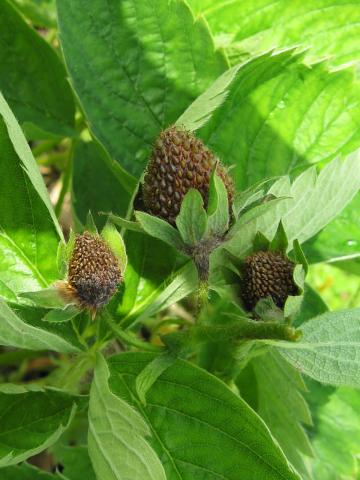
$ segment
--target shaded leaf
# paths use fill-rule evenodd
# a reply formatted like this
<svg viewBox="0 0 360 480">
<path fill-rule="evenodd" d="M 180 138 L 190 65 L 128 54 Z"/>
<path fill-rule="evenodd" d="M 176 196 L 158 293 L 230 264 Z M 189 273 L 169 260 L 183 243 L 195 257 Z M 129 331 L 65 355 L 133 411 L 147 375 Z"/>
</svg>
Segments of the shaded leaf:
<svg viewBox="0 0 360 480">
<path fill-rule="evenodd" d="M 14 465 L 44 450 L 56 442 L 69 425 L 75 413 L 76 405 L 72 396 L 56 391 L 49 390 L 39 391 L 26 391 L 27 388 L 9 393 L 0 392 L 0 409 L 2 413 L 0 440 L 0 466 Z"/>
<path fill-rule="evenodd" d="M 0 61 L 2 74 L 0 76 L 0 88 L 21 124 L 34 125 L 44 131 L 61 136 L 71 136 L 75 134 L 74 125 L 75 107 L 71 90 L 67 81 L 65 69 L 59 58 L 46 41 L 31 28 L 7 0 L 3 0 L 0 5 L 0 39 L 2 47 L 0 53 Z"/>
<path fill-rule="evenodd" d="M 71 79 L 94 133 L 113 157 L 132 173 L 138 175 L 144 168 L 152 143 L 161 130 L 174 122 L 190 103 L 210 85 L 228 66 L 222 53 L 215 51 L 212 39 L 206 23 L 200 18 L 195 20 L 187 4 L 181 0 L 172 1 L 162 0 L 150 3 L 144 0 L 117 0 L 110 3 L 104 0 L 97 0 L 89 3 L 81 1 L 62 0 L 57 2 L 61 42 Z"/>
</svg>

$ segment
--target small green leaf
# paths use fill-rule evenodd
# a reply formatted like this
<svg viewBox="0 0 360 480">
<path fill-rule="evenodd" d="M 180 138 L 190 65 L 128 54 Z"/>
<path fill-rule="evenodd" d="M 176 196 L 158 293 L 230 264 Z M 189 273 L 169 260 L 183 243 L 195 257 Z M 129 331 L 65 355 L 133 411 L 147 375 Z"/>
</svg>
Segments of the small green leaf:
<svg viewBox="0 0 360 480">
<path fill-rule="evenodd" d="M 107 213 L 102 214 L 107 215 L 109 220 L 116 225 L 120 226 L 122 229 L 141 233 L 144 233 L 144 230 L 138 222 L 130 221 L 118 216 L 114 215 L 111 213 L 105 214 Z"/>
<path fill-rule="evenodd" d="M 93 216 L 91 211 L 89 209 L 86 216 L 85 229 L 87 231 L 93 234 L 97 234 L 98 232 Z"/>
<path fill-rule="evenodd" d="M 209 191 L 209 196 L 207 212 L 208 217 L 207 230 L 207 236 L 218 235 L 222 235 L 229 229 L 229 209 L 228 196 L 226 188 L 220 177 L 217 175 L 215 167 L 210 180 Z"/>
<path fill-rule="evenodd" d="M 89 454 L 97 477 L 109 480 L 117 480 L 123 478 L 138 480 L 166 480 L 166 476 L 162 465 L 155 452 L 147 441 L 145 437 L 150 436 L 150 429 L 140 414 L 123 399 L 114 395 L 108 386 L 109 369 L 104 358 L 98 353 L 93 383 L 90 394 L 89 417 L 89 432 L 88 436 Z"/>
<path fill-rule="evenodd" d="M 292 344 L 285 344 L 278 345 L 280 353 L 299 370 L 318 381 L 334 385 L 346 385 L 360 387 L 360 373 L 359 362 L 357 353 L 360 346 L 360 309 L 355 309 L 324 313 L 301 325 L 302 337 L 299 342 Z"/>
<path fill-rule="evenodd" d="M 101 235 L 108 244 L 118 260 L 120 265 L 122 274 L 125 272 L 127 264 L 127 257 L 125 244 L 123 239 L 121 235 L 117 230 L 114 225 L 108 222 L 106 224 L 101 232 Z"/>
<path fill-rule="evenodd" d="M 140 211 L 136 211 L 135 214 L 136 218 L 144 231 L 150 235 L 161 240 L 166 243 L 175 248 L 181 250 L 183 246 L 183 242 L 179 233 L 171 224 L 162 219 Z"/>
<path fill-rule="evenodd" d="M 65 300 L 60 296 L 58 291 L 55 287 L 50 287 L 50 288 L 39 290 L 38 291 L 24 292 L 20 294 L 20 297 L 25 298 L 31 301 L 35 305 L 39 307 L 48 308 L 62 309 L 66 304 Z"/>
<path fill-rule="evenodd" d="M 44 450 L 56 442 L 69 425 L 76 411 L 76 404 L 72 396 L 56 391 L 49 390 L 31 391 L 8 393 L 0 392 L 0 411 L 7 414 L 2 416 L 2 424 L 0 436 L 0 467 L 16 464 Z"/>
<path fill-rule="evenodd" d="M 166 352 L 161 354 L 152 360 L 139 374 L 136 379 L 136 388 L 137 394 L 142 403 L 142 404 L 146 405 L 146 395 L 148 391 L 153 385 L 163 372 L 169 368 L 176 360 L 176 355 L 172 352 Z"/>
<path fill-rule="evenodd" d="M 193 131 L 202 127 L 210 119 L 212 114 L 223 102 L 228 94 L 228 89 L 235 77 L 241 65 L 237 65 L 227 70 L 203 93 L 194 101 L 176 121 L 176 125 L 185 128 L 186 130 Z"/>
<path fill-rule="evenodd" d="M 288 245 L 288 241 L 285 230 L 281 221 L 280 222 L 278 228 L 275 235 L 270 243 L 269 248 L 270 250 L 275 251 L 279 251 L 284 253 L 287 251 Z"/>
<path fill-rule="evenodd" d="M 109 360 L 111 390 L 123 401 L 127 401 L 141 414 L 147 425 L 151 425 L 154 434 L 152 444 L 163 463 L 167 478 L 192 479 L 205 478 L 209 480 L 234 480 L 239 478 L 239 470 L 243 479 L 292 480 L 300 478 L 290 465 L 278 445 L 273 440 L 266 426 L 246 403 L 232 392 L 225 384 L 215 377 L 188 362 L 178 360 L 166 369 L 147 392 L 147 406 L 141 403 L 136 394 L 136 378 L 155 357 L 151 354 L 125 353 L 114 357 Z M 231 451 L 231 455 L 223 454 Z"/>
<path fill-rule="evenodd" d="M 193 246 L 199 243 L 203 238 L 205 234 L 207 226 L 207 216 L 203 204 L 204 204 L 203 199 L 199 191 L 191 188 L 186 194 L 182 202 L 180 212 L 176 219 L 176 224 L 184 243 L 190 246 Z"/>
<path fill-rule="evenodd" d="M 0 336 L 0 344 L 2 345 L 28 349 L 33 350 L 52 350 L 65 353 L 79 352 L 80 348 L 74 345 L 68 338 L 64 338 L 50 330 L 43 329 L 23 321 L 20 316 L 15 313 L 4 301 L 0 299 L 0 319 L 1 323 Z M 32 308 L 32 314 L 37 315 L 37 311 Z"/>
<path fill-rule="evenodd" d="M 46 41 L 34 30 L 10 4 L 7 0 L 3 0 L 0 4 L 0 42 L 2 46 L 0 53 L 0 62 L 3 73 L 0 78 L 0 89 L 10 105 L 20 123 L 27 126 L 34 125 L 45 132 L 61 136 L 71 136 L 75 135 L 74 123 L 75 105 L 65 69 L 59 57 Z"/>
<path fill-rule="evenodd" d="M 58 323 L 66 322 L 72 319 L 77 316 L 80 312 L 78 308 L 73 305 L 66 305 L 64 308 L 60 309 L 53 309 L 48 312 L 42 319 L 44 321 Z"/>
</svg>

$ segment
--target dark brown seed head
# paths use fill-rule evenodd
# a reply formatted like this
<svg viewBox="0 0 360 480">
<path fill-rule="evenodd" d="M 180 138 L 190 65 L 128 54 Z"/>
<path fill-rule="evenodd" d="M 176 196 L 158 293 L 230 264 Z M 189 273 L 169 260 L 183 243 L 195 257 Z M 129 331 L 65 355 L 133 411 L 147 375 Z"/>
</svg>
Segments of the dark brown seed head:
<svg viewBox="0 0 360 480">
<path fill-rule="evenodd" d="M 142 191 L 142 196 L 146 210 L 150 214 L 160 217 L 174 225 L 175 219 L 179 212 L 182 200 L 189 189 L 194 188 L 201 193 L 206 208 L 208 200 L 208 192 L 210 179 L 213 168 L 218 160 L 210 150 L 198 139 L 191 133 L 174 126 L 162 132 L 156 141 L 145 175 Z M 231 205 L 233 194 L 233 183 L 225 168 L 218 163 L 217 168 L 217 173 L 225 184 L 228 193 L 229 203 Z"/>
<path fill-rule="evenodd" d="M 289 295 L 296 295 L 298 290 L 293 280 L 294 263 L 292 262 L 280 252 L 261 251 L 251 255 L 246 258 L 243 272 L 242 289 L 241 293 L 245 306 L 248 310 L 252 310 L 260 299 L 271 297 L 274 302 L 279 308 L 283 308 L 286 300 Z"/>
<path fill-rule="evenodd" d="M 110 248 L 100 236 L 86 232 L 76 236 L 75 243 L 71 258 L 69 263 L 67 283 L 75 298 L 80 305 L 94 310 L 102 306 L 108 302 L 114 294 L 118 285 L 121 280 L 121 271 L 119 263 Z"/>
</svg>

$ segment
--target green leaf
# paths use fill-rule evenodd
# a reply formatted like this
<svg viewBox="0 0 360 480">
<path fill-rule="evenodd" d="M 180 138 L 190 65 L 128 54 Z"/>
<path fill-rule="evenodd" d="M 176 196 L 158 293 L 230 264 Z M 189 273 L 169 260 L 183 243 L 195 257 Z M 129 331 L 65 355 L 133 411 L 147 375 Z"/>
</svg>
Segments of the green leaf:
<svg viewBox="0 0 360 480">
<path fill-rule="evenodd" d="M 116 225 L 122 228 L 124 232 L 126 230 L 137 232 L 140 233 L 145 233 L 143 228 L 142 228 L 138 222 L 128 220 L 124 218 L 114 215 L 111 213 L 106 214 L 105 212 L 101 212 L 105 215 L 107 215 L 109 220 Z"/>
<path fill-rule="evenodd" d="M 299 342 L 286 344 L 282 342 L 278 347 L 281 354 L 291 363 L 302 372 L 320 382 L 335 385 L 360 386 L 360 377 L 359 360 L 357 354 L 360 343 L 360 309 L 326 312 L 301 325 L 302 337 Z"/>
<path fill-rule="evenodd" d="M 313 456 L 312 448 L 302 424 L 311 425 L 312 421 L 308 406 L 302 395 L 306 388 L 300 374 L 274 350 L 270 349 L 267 353 L 258 356 L 252 359 L 250 364 L 246 367 L 246 371 L 241 373 L 236 382 L 244 399 L 247 400 L 264 421 L 280 445 L 289 461 L 302 474 L 306 473 L 307 467 L 302 455 Z M 249 396 L 252 389 L 256 389 L 254 401 Z"/>
<path fill-rule="evenodd" d="M 66 476 L 66 480 L 85 480 L 96 480 L 95 474 L 92 467 L 88 452 L 87 446 L 81 445 L 73 446 L 61 445 L 57 445 L 52 448 L 57 462 L 61 464 L 63 468 L 62 474 Z"/>
<path fill-rule="evenodd" d="M 5 0 L 0 4 L 0 39 L 2 47 L 0 53 L 0 62 L 3 72 L 0 78 L 0 89 L 9 103 L 20 123 L 34 125 L 43 131 L 62 136 L 74 136 L 74 118 L 75 108 L 71 90 L 67 81 L 65 69 L 58 56 L 52 49 L 25 21 L 11 5 Z"/>
<path fill-rule="evenodd" d="M 69 0 L 57 1 L 61 42 L 71 79 L 95 135 L 114 158 L 133 174 L 139 175 L 145 166 L 153 141 L 162 129 L 172 124 L 192 101 L 207 88 L 227 67 L 227 62 L 223 54 L 216 51 L 207 25 L 202 18 L 195 19 L 186 3 L 181 0 L 160 0 L 150 3 L 145 0 L 119 0 L 109 3 L 104 0 L 94 0 L 91 4 Z"/>
<path fill-rule="evenodd" d="M 60 323 L 69 321 L 76 317 L 80 312 L 79 308 L 75 306 L 70 304 L 61 309 L 53 309 L 46 313 L 42 320 L 48 322 Z"/>
<path fill-rule="evenodd" d="M 322 261 L 339 261 L 353 259 L 360 256 L 360 231 L 359 227 L 360 197 L 360 193 L 358 193 L 342 212 L 333 220 L 320 232 L 312 239 L 303 245 L 306 256 L 310 263 L 316 263 Z"/>
<path fill-rule="evenodd" d="M 210 179 L 209 194 L 207 213 L 208 217 L 207 228 L 207 235 L 211 236 L 215 234 L 222 235 L 229 229 L 229 209 L 228 196 L 226 188 L 220 177 L 216 173 L 216 169 L 215 169 Z"/>
<path fill-rule="evenodd" d="M 108 244 L 118 260 L 120 265 L 122 274 L 125 272 L 127 264 L 127 257 L 125 244 L 123 238 L 117 230 L 115 226 L 110 223 L 107 223 L 101 232 L 101 236 Z"/>
<path fill-rule="evenodd" d="M 97 215 L 102 211 L 106 213 L 110 211 L 121 216 L 126 216 L 131 197 L 136 185 L 135 179 L 124 171 L 117 162 L 111 159 L 107 153 L 96 140 L 89 142 L 76 142 L 73 154 L 72 200 L 76 215 L 81 222 L 85 224 L 87 214 L 89 210 L 93 212 L 96 225 L 100 229 L 105 225 L 106 217 Z"/>
<path fill-rule="evenodd" d="M 212 114 L 224 101 L 229 92 L 228 89 L 235 77 L 239 69 L 240 65 L 237 65 L 227 70 L 203 93 L 194 101 L 176 121 L 176 125 L 185 128 L 186 130 L 193 131 L 198 129 L 205 125 L 210 118 Z"/>
<path fill-rule="evenodd" d="M 151 430 L 139 413 L 128 404 L 125 400 L 114 395 L 108 386 L 109 369 L 104 358 L 98 353 L 94 377 L 90 394 L 89 417 L 89 433 L 88 437 L 89 453 L 97 478 L 103 478 L 107 480 L 116 480 L 124 478 L 136 480 L 166 480 L 166 475 L 158 457 L 146 439 L 150 434 Z"/>
<path fill-rule="evenodd" d="M 136 211 L 135 214 L 136 218 L 144 231 L 148 234 L 154 237 L 159 239 L 173 247 L 180 250 L 183 246 L 183 242 L 179 233 L 173 226 L 164 220 L 160 218 L 156 217 L 140 211 Z"/>
<path fill-rule="evenodd" d="M 239 191 L 265 178 L 298 171 L 311 164 L 329 160 L 340 154 L 347 154 L 360 146 L 360 108 L 359 93 L 360 85 L 354 81 L 354 73 L 349 69 L 329 72 L 325 64 L 321 63 L 309 67 L 301 63 L 302 55 L 294 52 L 294 48 L 278 52 L 268 52 L 252 59 L 241 66 L 230 88 L 230 92 L 223 104 L 219 107 L 205 127 L 200 130 L 199 135 L 225 164 L 235 165 L 232 174 Z"/>
<path fill-rule="evenodd" d="M 317 417 L 312 442 L 315 453 L 315 457 L 311 463 L 314 478 L 330 480 L 347 479 L 357 479 L 359 472 L 356 458 L 359 454 L 360 434 L 360 421 L 358 412 L 360 407 L 360 395 L 359 391 L 344 387 L 340 387 L 330 395 L 327 402 L 317 407 Z"/>
<path fill-rule="evenodd" d="M 35 305 L 39 307 L 48 308 L 63 308 L 66 304 L 63 298 L 59 294 L 58 290 L 52 286 L 48 288 L 36 291 L 23 292 L 19 295 L 21 298 L 25 298 L 31 301 Z"/>
<path fill-rule="evenodd" d="M 10 301 L 15 302 L 20 301 L 17 295 L 22 291 L 38 290 L 45 287 L 57 278 L 57 256 L 58 242 L 62 237 L 61 229 L 51 206 L 46 188 L 35 161 L 19 126 L 4 99 L 0 93 L 0 188 L 1 194 L 0 227 L 0 295 Z"/>
<path fill-rule="evenodd" d="M 315 167 L 310 168 L 296 178 L 289 191 L 287 183 L 280 180 L 271 187 L 270 192 L 277 196 L 288 195 L 292 198 L 278 205 L 278 218 L 281 218 L 290 246 L 295 239 L 302 243 L 316 234 L 341 212 L 357 193 L 360 187 L 360 149 L 342 161 L 338 159 L 334 160 L 323 168 L 317 176 Z"/>
<path fill-rule="evenodd" d="M 46 472 L 28 464 L 24 463 L 24 464 L 17 466 L 13 466 L 2 468 L 1 471 L 2 480 L 60 480 L 60 477 Z M 63 480 L 68 480 L 67 478 L 63 477 Z"/>
<path fill-rule="evenodd" d="M 26 391 L 26 387 L 9 393 L 0 392 L 0 410 L 2 414 L 0 438 L 0 467 L 16 464 L 44 450 L 56 442 L 69 425 L 76 411 L 76 404 L 72 396 L 56 391 L 49 390 L 39 391 Z"/>
<path fill-rule="evenodd" d="M 217 35 L 219 44 L 224 37 L 230 51 L 235 50 L 244 55 L 252 55 L 274 47 L 284 47 L 295 44 L 303 44 L 310 47 L 307 53 L 307 61 L 310 62 L 317 58 L 326 56 L 333 65 L 356 61 L 360 60 L 360 51 L 358 43 L 360 32 L 360 15 L 357 3 L 346 1 L 339 2 L 335 0 L 307 0 L 300 2 L 290 2 L 286 0 L 271 2 L 264 0 L 236 0 L 229 2 L 225 0 L 220 0 L 215 4 L 210 0 L 189 0 L 190 5 L 194 7 L 196 13 L 203 13 L 208 21 L 213 32 Z"/>
<path fill-rule="evenodd" d="M 176 225 L 180 233 L 182 239 L 184 243 L 190 246 L 193 246 L 197 244 L 201 241 L 205 234 L 207 226 L 207 216 L 204 207 L 204 201 L 199 191 L 191 188 L 186 194 L 181 204 L 180 212 L 176 219 Z"/>
<path fill-rule="evenodd" d="M 153 433 L 151 444 L 162 460 L 168 479 L 190 479 L 205 478 L 209 480 L 221 479 L 228 480 L 238 480 L 240 471 L 242 480 L 253 479 L 294 479 L 299 477 L 291 468 L 281 450 L 273 440 L 267 428 L 241 398 L 237 397 L 227 386 L 215 377 L 187 362 L 178 360 L 164 372 L 147 392 L 147 407 L 143 406 L 137 398 L 135 382 L 138 375 L 153 359 L 154 355 L 126 353 L 111 358 L 109 362 L 110 372 L 110 387 L 114 393 L 137 409 L 150 427 Z"/>
<path fill-rule="evenodd" d="M 2 345 L 28 349 L 33 350 L 45 350 L 47 349 L 67 353 L 80 351 L 79 346 L 73 343 L 70 338 L 63 337 L 53 331 L 45 329 L 45 325 L 33 325 L 23 320 L 20 315 L 22 313 L 16 313 L 0 298 L 0 318 L 1 322 L 0 339 L 0 344 Z M 38 311 L 31 309 L 32 315 L 38 317 Z M 46 324 L 38 319 L 38 323 Z M 42 318 L 43 314 L 37 318 Z"/>
</svg>

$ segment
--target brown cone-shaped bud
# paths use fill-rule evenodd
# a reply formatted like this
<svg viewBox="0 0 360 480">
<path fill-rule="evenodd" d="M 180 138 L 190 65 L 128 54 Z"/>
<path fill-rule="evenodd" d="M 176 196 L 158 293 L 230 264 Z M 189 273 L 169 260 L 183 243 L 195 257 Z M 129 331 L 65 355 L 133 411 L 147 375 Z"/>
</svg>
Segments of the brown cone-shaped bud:
<svg viewBox="0 0 360 480">
<path fill-rule="evenodd" d="M 162 132 L 156 141 L 145 175 L 142 191 L 142 197 L 147 212 L 151 214 L 162 218 L 170 223 L 175 225 L 175 220 L 180 210 L 181 203 L 188 190 L 192 188 L 197 189 L 202 195 L 205 206 L 207 206 L 210 177 L 214 166 L 218 161 L 212 152 L 198 139 L 191 133 L 174 126 Z M 228 193 L 229 202 L 231 206 L 233 195 L 233 183 L 225 168 L 218 162 L 217 173 L 223 181 Z"/>
<path fill-rule="evenodd" d="M 283 308 L 286 300 L 289 295 L 298 295 L 298 290 L 293 279 L 294 263 L 292 262 L 280 252 L 261 251 L 248 256 L 245 260 L 243 272 L 242 289 L 241 293 L 245 306 L 248 310 L 253 310 L 259 300 L 270 297 L 279 308 Z"/>
<path fill-rule="evenodd" d="M 85 231 L 82 235 L 76 235 L 74 248 L 69 262 L 67 282 L 60 287 L 60 292 L 69 299 L 76 302 L 79 306 L 90 309 L 94 314 L 98 308 L 104 305 L 109 301 L 116 291 L 117 286 L 121 280 L 121 268 L 117 259 L 105 241 L 98 235 L 93 235 Z"/>
</svg>

